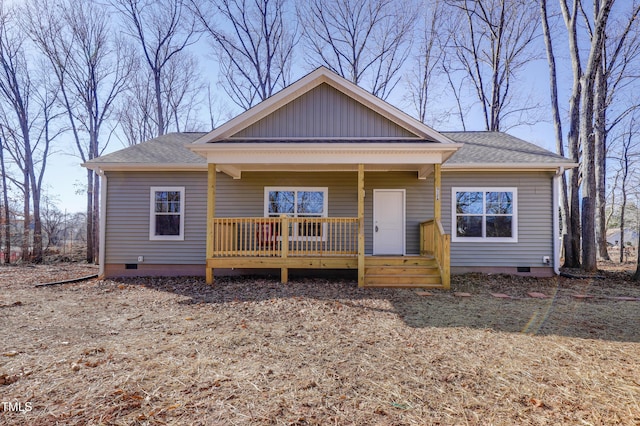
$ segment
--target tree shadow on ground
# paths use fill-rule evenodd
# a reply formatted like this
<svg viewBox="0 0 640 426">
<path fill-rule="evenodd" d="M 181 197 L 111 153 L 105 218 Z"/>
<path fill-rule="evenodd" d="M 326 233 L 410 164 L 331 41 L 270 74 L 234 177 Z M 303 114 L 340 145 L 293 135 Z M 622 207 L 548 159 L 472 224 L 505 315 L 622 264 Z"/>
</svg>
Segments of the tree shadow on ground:
<svg viewBox="0 0 640 426">
<path fill-rule="evenodd" d="M 612 298 L 611 290 L 606 281 L 587 283 L 587 291 L 595 297 L 588 299 L 578 299 L 573 296 L 585 292 L 585 288 L 556 279 L 527 279 L 503 277 L 471 276 L 471 286 L 468 278 L 455 278 L 451 290 L 429 290 L 430 296 L 423 295 L 420 289 L 358 289 L 356 281 L 347 279 L 299 278 L 283 285 L 274 277 L 243 276 L 217 278 L 214 286 L 207 285 L 202 278 L 128 278 L 117 281 L 129 285 L 141 285 L 154 290 L 168 292 L 184 297 L 177 303 L 220 305 L 276 300 L 337 302 L 356 313 L 360 311 L 377 312 L 394 315 L 411 328 L 457 328 L 488 329 L 500 332 L 539 335 L 556 335 L 576 338 L 628 342 L 640 342 L 640 301 L 620 301 Z M 526 296 L 529 291 L 540 291 L 549 296 L 545 300 Z M 511 294 L 514 298 L 504 299 L 492 296 L 496 291 Z M 454 294 L 459 291 L 471 292 L 471 297 L 459 297 Z M 640 297 L 640 291 L 627 288 L 623 292 L 635 292 L 631 296 Z"/>
</svg>

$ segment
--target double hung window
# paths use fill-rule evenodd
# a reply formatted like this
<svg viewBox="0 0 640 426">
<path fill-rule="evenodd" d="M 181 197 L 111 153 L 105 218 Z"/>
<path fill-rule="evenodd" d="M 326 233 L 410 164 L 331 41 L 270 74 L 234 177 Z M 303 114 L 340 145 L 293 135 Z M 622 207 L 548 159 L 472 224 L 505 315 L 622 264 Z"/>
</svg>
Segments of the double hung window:
<svg viewBox="0 0 640 426">
<path fill-rule="evenodd" d="M 184 187 L 151 187 L 150 214 L 150 240 L 184 240 L 184 202 L 185 191 Z"/>
<path fill-rule="evenodd" d="M 283 214 L 293 218 L 299 219 L 292 221 L 289 233 L 291 239 L 314 238 L 325 238 L 322 224 L 312 220 L 300 220 L 300 218 L 307 218 L 311 219 L 316 218 L 327 217 L 328 203 L 327 188 L 307 187 L 265 187 L 265 204 L 264 208 L 266 217 L 279 217 Z"/>
<path fill-rule="evenodd" d="M 453 241 L 517 242 L 517 188 L 452 188 L 452 205 L 453 209 L 452 216 Z"/>
</svg>

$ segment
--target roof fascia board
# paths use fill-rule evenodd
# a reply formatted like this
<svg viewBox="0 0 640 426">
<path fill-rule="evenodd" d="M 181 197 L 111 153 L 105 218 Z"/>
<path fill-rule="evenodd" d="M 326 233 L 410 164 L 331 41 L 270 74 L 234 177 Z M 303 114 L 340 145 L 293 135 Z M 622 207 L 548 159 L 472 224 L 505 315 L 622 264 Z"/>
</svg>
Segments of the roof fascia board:
<svg viewBox="0 0 640 426">
<path fill-rule="evenodd" d="M 489 164 L 450 164 L 444 163 L 442 166 L 442 171 L 461 171 L 465 172 L 486 171 L 534 171 L 543 169 L 546 170 L 556 170 L 561 167 L 566 169 L 570 168 L 574 168 L 578 166 L 576 163 L 571 163 L 529 163 Z"/>
<path fill-rule="evenodd" d="M 216 129 L 193 142 L 196 145 L 205 144 L 210 142 L 228 138 L 277 110 L 281 107 L 323 83 L 326 83 L 350 97 L 356 100 L 395 123 L 413 133 L 418 137 L 431 138 L 438 142 L 451 145 L 454 141 L 431 128 L 354 84 L 323 67 L 321 67 L 262 102 L 242 113 Z"/>
<path fill-rule="evenodd" d="M 166 164 L 162 163 L 152 164 L 128 163 L 82 163 L 81 166 L 97 172 L 100 171 L 199 171 L 207 169 L 207 163 L 197 164 Z"/>
</svg>

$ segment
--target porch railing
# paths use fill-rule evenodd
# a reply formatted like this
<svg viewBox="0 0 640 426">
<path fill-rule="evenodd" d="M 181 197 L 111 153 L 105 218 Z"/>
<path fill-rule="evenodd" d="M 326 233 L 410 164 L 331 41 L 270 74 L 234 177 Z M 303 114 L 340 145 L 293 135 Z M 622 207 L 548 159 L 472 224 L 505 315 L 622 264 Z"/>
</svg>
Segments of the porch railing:
<svg viewBox="0 0 640 426">
<path fill-rule="evenodd" d="M 321 256 L 357 256 L 358 240 L 358 218 L 339 217 L 328 218 L 286 217 L 232 218 L 213 218 L 213 242 L 212 253 L 213 257 L 249 257 L 253 256 L 268 257 Z"/>
<path fill-rule="evenodd" d="M 439 220 L 432 219 L 432 220 L 425 221 L 420 224 L 420 252 L 422 256 L 428 253 L 433 254 L 439 266 L 443 287 L 447 289 L 450 288 L 450 235 L 445 233 L 442 225 Z"/>
</svg>

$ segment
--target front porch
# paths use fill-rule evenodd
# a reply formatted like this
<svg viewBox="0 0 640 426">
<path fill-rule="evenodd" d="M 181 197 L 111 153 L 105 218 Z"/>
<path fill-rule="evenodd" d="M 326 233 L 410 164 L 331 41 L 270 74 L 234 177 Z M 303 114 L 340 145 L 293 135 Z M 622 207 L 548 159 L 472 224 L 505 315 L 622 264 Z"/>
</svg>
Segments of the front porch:
<svg viewBox="0 0 640 426">
<path fill-rule="evenodd" d="M 293 217 L 286 215 L 275 217 L 215 217 L 216 166 L 209 163 L 209 177 L 207 254 L 206 267 L 207 282 L 213 284 L 214 269 L 280 269 L 282 283 L 288 282 L 289 269 L 349 269 L 358 271 L 358 286 L 363 287 L 412 287 L 449 288 L 450 280 L 450 261 L 449 256 L 450 236 L 444 233 L 440 219 L 440 165 L 434 165 L 434 218 L 420 223 L 413 232 L 420 234 L 418 255 L 376 256 L 365 254 L 364 181 L 364 165 L 358 165 L 358 217 Z"/>
</svg>

